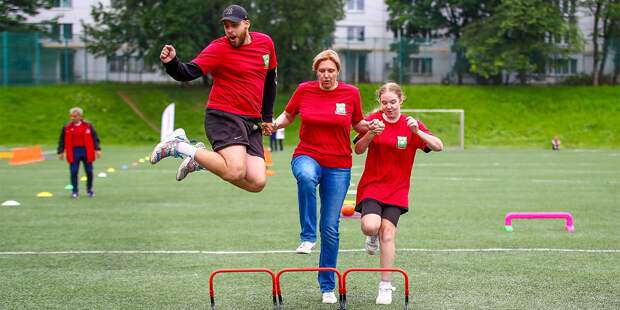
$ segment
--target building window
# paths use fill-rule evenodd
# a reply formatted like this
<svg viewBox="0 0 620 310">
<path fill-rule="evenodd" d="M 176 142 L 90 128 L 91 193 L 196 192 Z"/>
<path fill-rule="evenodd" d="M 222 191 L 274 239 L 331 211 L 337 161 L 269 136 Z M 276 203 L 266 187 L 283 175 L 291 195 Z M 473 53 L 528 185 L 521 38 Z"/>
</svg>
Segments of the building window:
<svg viewBox="0 0 620 310">
<path fill-rule="evenodd" d="M 548 72 L 555 75 L 569 75 L 577 73 L 577 59 L 557 58 L 559 59 L 552 59 L 549 61 Z"/>
<path fill-rule="evenodd" d="M 425 76 L 432 75 L 432 58 L 412 58 L 412 71 L 413 75 L 420 76 Z"/>
<path fill-rule="evenodd" d="M 364 0 L 347 0 L 346 5 L 347 12 L 348 11 L 364 11 Z"/>
<path fill-rule="evenodd" d="M 575 12 L 576 0 L 559 0 L 557 4 L 558 4 L 559 7 L 563 14 L 568 15 L 573 15 Z"/>
<path fill-rule="evenodd" d="M 113 56 L 107 58 L 109 72 L 114 73 L 137 73 L 152 72 L 153 70 L 146 68 L 143 59 L 135 56 Z"/>
<path fill-rule="evenodd" d="M 362 26 L 348 26 L 347 29 L 347 40 L 350 41 L 363 41 L 365 40 L 364 27 Z"/>
<path fill-rule="evenodd" d="M 568 34 L 566 33 L 560 33 L 562 34 L 554 33 L 555 34 L 550 33 L 546 33 L 546 38 L 545 38 L 547 43 L 553 44 L 557 46 L 566 46 L 570 40 Z"/>
<path fill-rule="evenodd" d="M 53 0 L 52 3 L 54 8 L 71 8 L 72 6 L 72 1 L 70 0 Z"/>
<path fill-rule="evenodd" d="M 73 38 L 72 25 L 73 24 L 52 24 L 52 38 L 58 40 L 70 40 Z"/>
</svg>

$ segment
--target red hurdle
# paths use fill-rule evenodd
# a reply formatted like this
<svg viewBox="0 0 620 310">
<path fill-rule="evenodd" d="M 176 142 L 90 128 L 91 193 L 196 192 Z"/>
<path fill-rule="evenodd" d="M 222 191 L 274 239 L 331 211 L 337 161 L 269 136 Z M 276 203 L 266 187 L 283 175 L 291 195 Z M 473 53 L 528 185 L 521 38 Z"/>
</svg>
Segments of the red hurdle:
<svg viewBox="0 0 620 310">
<path fill-rule="evenodd" d="M 264 268 L 251 268 L 249 269 L 218 269 L 213 271 L 210 276 L 209 283 L 209 287 L 211 307 L 212 310 L 215 310 L 216 308 L 214 297 L 213 281 L 216 275 L 222 273 L 266 273 L 270 275 L 272 280 L 272 294 L 274 309 L 279 309 L 278 303 L 276 297 L 277 286 L 277 282 L 275 274 L 272 270 Z"/>
<path fill-rule="evenodd" d="M 567 212 L 508 212 L 505 217 L 505 225 L 504 229 L 507 231 L 513 231 L 512 222 L 513 219 L 565 219 L 565 229 L 569 232 L 574 232 L 573 217 L 571 213 Z"/>
<path fill-rule="evenodd" d="M 336 268 L 326 267 L 311 267 L 307 268 L 285 268 L 279 271 L 276 276 L 277 294 L 278 299 L 280 307 L 283 307 L 283 301 L 281 289 L 281 282 L 280 278 L 284 273 L 297 272 L 308 272 L 321 271 L 334 272 L 338 279 L 338 287 L 340 300 L 344 299 L 343 298 L 343 294 L 344 290 L 342 276 L 340 272 Z"/>
<path fill-rule="evenodd" d="M 340 309 L 346 310 L 347 306 L 346 291 L 346 279 L 348 274 L 352 272 L 397 272 L 402 274 L 404 278 L 405 294 L 405 300 L 404 309 L 407 310 L 409 309 L 409 280 L 407 272 L 402 269 L 398 268 L 349 268 L 343 273 L 342 280 L 342 290 L 340 304 Z"/>
<path fill-rule="evenodd" d="M 346 278 L 349 273 L 354 272 L 397 272 L 402 274 L 404 278 L 405 292 L 405 300 L 404 309 L 409 310 L 409 298 L 410 294 L 409 285 L 409 280 L 407 272 L 399 268 L 350 268 L 341 274 L 336 268 L 324 267 L 309 267 L 307 268 L 285 268 L 281 270 L 276 274 L 269 269 L 263 268 L 235 269 L 218 269 L 213 271 L 210 276 L 209 283 L 209 289 L 211 305 L 212 310 L 216 309 L 213 284 L 215 276 L 221 273 L 266 273 L 270 275 L 272 279 L 272 296 L 274 309 L 280 309 L 284 306 L 280 279 L 284 273 L 297 272 L 334 272 L 338 279 L 338 286 L 340 298 L 339 305 L 339 310 L 346 310 L 347 306 L 346 287 Z"/>
</svg>

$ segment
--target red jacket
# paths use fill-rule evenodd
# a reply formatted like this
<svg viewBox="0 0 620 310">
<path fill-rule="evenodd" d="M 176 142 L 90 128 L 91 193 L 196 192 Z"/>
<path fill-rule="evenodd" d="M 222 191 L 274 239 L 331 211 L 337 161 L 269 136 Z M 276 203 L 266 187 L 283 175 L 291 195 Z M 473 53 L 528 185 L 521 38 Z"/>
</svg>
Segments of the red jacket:
<svg viewBox="0 0 620 310">
<path fill-rule="evenodd" d="M 93 127 L 90 123 L 83 121 L 78 125 L 75 125 L 72 121 L 63 127 L 59 141 L 58 153 L 66 152 L 66 160 L 70 163 L 72 163 L 74 159 L 73 154 L 74 140 L 79 136 L 84 139 L 86 152 L 86 157 L 88 163 L 95 161 L 95 150 L 100 150 L 98 137 Z"/>
</svg>

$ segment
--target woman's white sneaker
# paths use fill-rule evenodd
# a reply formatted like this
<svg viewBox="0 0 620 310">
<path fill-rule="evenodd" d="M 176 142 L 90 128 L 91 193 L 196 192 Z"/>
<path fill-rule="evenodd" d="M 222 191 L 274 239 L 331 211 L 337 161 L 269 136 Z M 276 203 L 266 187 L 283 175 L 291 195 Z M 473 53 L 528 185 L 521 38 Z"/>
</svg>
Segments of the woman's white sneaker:
<svg viewBox="0 0 620 310">
<path fill-rule="evenodd" d="M 322 303 L 325 304 L 333 304 L 337 303 L 337 299 L 334 293 L 332 292 L 324 292 L 326 293 L 322 293 Z"/>
<path fill-rule="evenodd" d="M 316 243 L 315 242 L 303 241 L 298 247 L 296 250 L 296 253 L 301 254 L 310 254 Z"/>
</svg>

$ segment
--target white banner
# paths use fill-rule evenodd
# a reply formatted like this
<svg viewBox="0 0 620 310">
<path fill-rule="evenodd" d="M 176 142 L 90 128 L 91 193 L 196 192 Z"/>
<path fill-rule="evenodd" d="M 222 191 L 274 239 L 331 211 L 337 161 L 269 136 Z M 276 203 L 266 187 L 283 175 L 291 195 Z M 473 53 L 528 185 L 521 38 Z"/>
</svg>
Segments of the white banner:
<svg viewBox="0 0 620 310">
<path fill-rule="evenodd" d="M 174 131 L 175 105 L 174 103 L 170 103 L 166 108 L 162 114 L 161 125 L 161 141 L 162 141 Z"/>
</svg>

